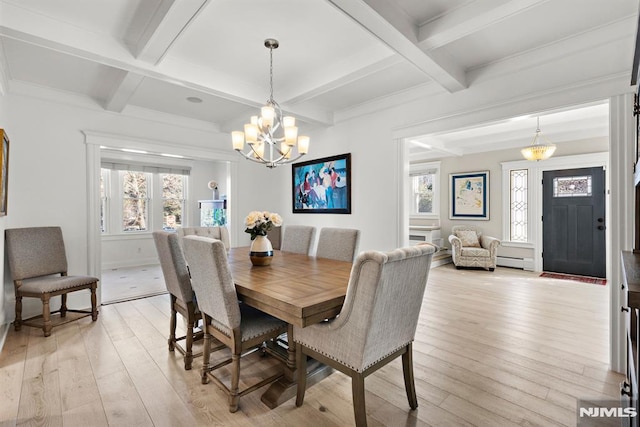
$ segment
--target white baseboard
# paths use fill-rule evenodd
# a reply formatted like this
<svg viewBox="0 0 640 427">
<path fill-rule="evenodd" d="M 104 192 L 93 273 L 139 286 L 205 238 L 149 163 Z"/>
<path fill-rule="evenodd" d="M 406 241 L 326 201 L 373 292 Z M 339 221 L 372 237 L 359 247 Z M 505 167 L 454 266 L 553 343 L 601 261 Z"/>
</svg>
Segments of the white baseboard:
<svg viewBox="0 0 640 427">
<path fill-rule="evenodd" d="M 506 267 L 517 268 L 522 269 L 528 271 L 533 271 L 533 259 L 529 258 L 517 258 L 505 257 L 497 256 L 497 265 Z"/>
<path fill-rule="evenodd" d="M 137 258 L 133 260 L 129 261 L 123 261 L 102 263 L 102 268 L 103 270 L 119 268 L 134 267 L 144 265 L 155 265 L 160 263 L 158 257 L 150 257 L 148 258 Z"/>
</svg>

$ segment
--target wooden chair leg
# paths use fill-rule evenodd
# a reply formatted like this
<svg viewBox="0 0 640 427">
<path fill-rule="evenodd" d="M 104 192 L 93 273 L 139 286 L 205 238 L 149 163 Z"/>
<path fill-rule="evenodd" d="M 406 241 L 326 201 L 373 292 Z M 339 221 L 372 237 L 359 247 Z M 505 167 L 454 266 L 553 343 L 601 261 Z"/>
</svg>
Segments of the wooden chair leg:
<svg viewBox="0 0 640 427">
<path fill-rule="evenodd" d="M 61 317 L 66 317 L 67 307 L 67 294 L 62 294 L 61 297 L 60 316 Z"/>
<path fill-rule="evenodd" d="M 193 356 L 192 350 L 193 342 L 193 334 L 194 324 L 193 319 L 189 319 L 187 325 L 185 351 L 184 362 L 185 366 L 185 370 L 191 370 L 192 366 Z"/>
<path fill-rule="evenodd" d="M 94 283 L 91 288 L 91 296 L 92 316 L 92 321 L 97 321 L 98 316 L 97 301 L 96 290 L 97 292 L 97 283 Z"/>
<path fill-rule="evenodd" d="M 22 297 L 20 296 L 16 296 L 15 307 L 15 316 L 14 327 L 15 331 L 20 331 L 21 329 L 22 321 L 21 317 L 22 313 Z"/>
<path fill-rule="evenodd" d="M 418 406 L 418 404 L 415 386 L 414 377 L 412 357 L 412 343 L 409 343 L 407 347 L 406 351 L 402 356 L 402 361 L 405 387 L 408 400 L 408 402 L 412 410 L 415 410 Z"/>
<path fill-rule="evenodd" d="M 307 359 L 306 355 L 302 352 L 302 345 L 296 342 L 296 359 L 297 379 L 297 383 L 296 406 L 298 407 L 302 406 L 304 399 L 306 389 L 307 367 Z"/>
<path fill-rule="evenodd" d="M 174 351 L 175 347 L 176 339 L 176 323 L 177 321 L 176 316 L 177 316 L 174 304 L 175 304 L 175 297 L 171 296 L 171 308 L 170 323 L 170 327 L 168 343 L 169 351 Z"/>
<path fill-rule="evenodd" d="M 211 340 L 212 336 L 206 332 L 207 322 L 203 320 L 205 330 L 204 334 L 203 351 L 203 362 L 201 370 L 201 384 L 207 384 L 208 382 L 207 372 L 209 372 L 210 368 L 210 360 Z"/>
<path fill-rule="evenodd" d="M 43 309 L 42 308 L 43 318 L 43 328 L 44 336 L 47 337 L 51 335 L 52 326 L 52 322 L 50 316 L 50 295 L 45 293 L 42 297 Z"/>
<path fill-rule="evenodd" d="M 357 427 L 367 427 L 366 411 L 365 400 L 364 377 L 363 373 L 356 373 L 354 372 L 352 376 L 352 391 L 354 411 L 355 421 Z"/>
<path fill-rule="evenodd" d="M 232 354 L 231 375 L 231 383 L 229 399 L 229 411 L 233 413 L 237 411 L 238 407 L 239 399 L 239 386 L 240 364 L 240 354 Z"/>
</svg>

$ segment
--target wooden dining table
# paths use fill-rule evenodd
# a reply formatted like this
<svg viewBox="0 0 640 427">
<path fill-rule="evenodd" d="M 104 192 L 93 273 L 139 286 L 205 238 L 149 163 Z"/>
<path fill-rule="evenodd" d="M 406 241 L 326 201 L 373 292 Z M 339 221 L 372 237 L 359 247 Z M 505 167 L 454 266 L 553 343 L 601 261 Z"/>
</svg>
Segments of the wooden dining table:
<svg viewBox="0 0 640 427">
<path fill-rule="evenodd" d="M 244 303 L 261 310 L 288 323 L 285 375 L 266 390 L 261 399 L 269 408 L 274 408 L 295 395 L 295 346 L 293 342 L 293 326 L 305 327 L 336 316 L 341 310 L 346 294 L 352 263 L 275 250 L 271 264 L 267 266 L 253 266 L 249 258 L 249 247 L 236 247 L 229 250 L 229 263 L 239 299 Z M 306 381 L 309 387 L 331 373 L 331 369 L 323 365 L 312 365 Z"/>
</svg>

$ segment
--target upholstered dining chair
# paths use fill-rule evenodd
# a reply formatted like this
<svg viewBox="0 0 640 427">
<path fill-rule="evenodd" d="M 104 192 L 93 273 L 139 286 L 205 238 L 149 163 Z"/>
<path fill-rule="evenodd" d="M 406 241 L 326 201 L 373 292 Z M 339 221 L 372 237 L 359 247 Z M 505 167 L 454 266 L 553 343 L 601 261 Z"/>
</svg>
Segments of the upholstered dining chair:
<svg viewBox="0 0 640 427">
<path fill-rule="evenodd" d="M 355 420 L 357 426 L 366 426 L 364 378 L 396 358 L 402 356 L 405 387 L 409 405 L 412 409 L 416 409 L 418 404 L 414 381 L 412 357 L 412 347 L 431 262 L 435 247 L 424 245 L 397 249 L 390 252 L 366 251 L 358 255 L 352 268 L 344 304 L 339 315 L 331 320 L 302 328 L 294 327 L 293 338 L 296 345 L 297 379 L 297 390 L 296 407 L 303 404 L 306 385 L 307 355 L 336 369 L 351 377 Z"/>
<path fill-rule="evenodd" d="M 197 295 L 199 307 L 202 314 L 205 332 L 201 380 L 204 385 L 210 376 L 228 395 L 230 412 L 237 412 L 240 397 L 280 378 L 283 374 L 282 372 L 275 374 L 241 390 L 239 389 L 240 367 L 240 357 L 248 350 L 276 337 L 286 331 L 286 323 L 245 304 L 239 304 L 224 245 L 221 241 L 198 236 L 185 236 L 183 243 L 192 278 L 192 286 Z M 212 366 L 210 362 L 210 349 L 213 336 L 224 344 L 232 351 L 231 361 L 227 360 Z M 231 382 L 229 388 L 213 374 L 213 371 L 231 362 Z"/>
<path fill-rule="evenodd" d="M 182 243 L 182 238 L 187 235 L 194 235 L 216 239 L 222 241 L 228 253 L 230 246 L 230 241 L 229 232 L 226 226 L 215 226 L 213 227 L 182 227 L 177 229 L 177 233 L 180 238 L 180 243 Z"/>
<path fill-rule="evenodd" d="M 477 227 L 472 225 L 459 225 L 452 227 L 452 233 L 449 237 L 452 251 L 452 260 L 457 269 L 464 267 L 475 267 L 487 269 L 494 272 L 497 262 L 497 249 L 501 242 L 496 238 L 483 235 L 481 230 Z"/>
<path fill-rule="evenodd" d="M 359 241 L 360 231 L 356 229 L 350 229 L 325 227 L 320 230 L 316 252 L 316 257 L 332 259 L 342 261 L 353 262 L 358 247 Z"/>
<path fill-rule="evenodd" d="M 280 250 L 281 248 L 281 237 L 282 233 L 281 231 L 282 227 L 272 227 L 267 233 L 267 237 L 271 243 L 274 250 Z"/>
<path fill-rule="evenodd" d="M 55 326 L 91 315 L 93 321 L 97 320 L 98 315 L 96 293 L 98 279 L 90 276 L 68 275 L 68 268 L 62 231 L 60 227 L 33 227 L 31 228 L 18 228 L 5 230 L 6 245 L 11 276 L 14 283 L 15 297 L 15 316 L 14 327 L 16 331 L 20 330 L 22 325 L 42 328 L 45 337 L 50 336 L 53 325 L 51 314 L 59 313 L 61 318 L 65 318 L 68 311 L 85 314 L 66 321 L 58 322 Z M 91 295 L 91 311 L 67 309 L 67 293 L 88 289 Z M 23 320 L 22 315 L 22 297 L 40 298 L 43 305 L 42 314 Z M 60 310 L 50 311 L 50 299 L 59 295 L 61 299 Z M 42 317 L 42 322 L 34 321 Z"/>
<path fill-rule="evenodd" d="M 281 244 L 281 250 L 284 251 L 308 255 L 314 240 L 316 230 L 314 226 L 290 225 L 284 228 Z"/>
<path fill-rule="evenodd" d="M 173 351 L 177 348 L 184 357 L 184 370 L 191 370 L 193 359 L 201 354 L 193 354 L 193 342 L 203 338 L 204 334 L 202 331 L 194 332 L 194 328 L 201 316 L 195 300 L 188 268 L 176 233 L 161 231 L 154 231 L 153 236 L 165 282 L 166 288 L 170 296 L 170 304 L 171 314 L 170 319 L 168 345 L 169 351 Z M 187 332 L 184 336 L 176 337 L 177 312 L 185 319 Z M 185 339 L 185 348 L 178 343 Z"/>
</svg>

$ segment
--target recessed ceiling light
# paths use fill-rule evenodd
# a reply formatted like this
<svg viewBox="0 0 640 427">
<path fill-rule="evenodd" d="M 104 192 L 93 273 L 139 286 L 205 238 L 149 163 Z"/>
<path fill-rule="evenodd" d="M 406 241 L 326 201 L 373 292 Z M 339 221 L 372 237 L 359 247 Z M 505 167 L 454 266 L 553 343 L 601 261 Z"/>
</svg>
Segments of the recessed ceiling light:
<svg viewBox="0 0 640 427">
<path fill-rule="evenodd" d="M 203 100 L 201 98 L 192 96 L 190 97 L 186 97 L 187 101 L 194 103 L 201 103 Z"/>
</svg>

